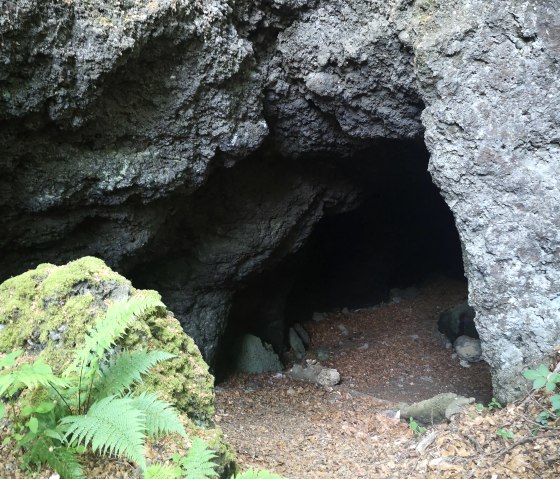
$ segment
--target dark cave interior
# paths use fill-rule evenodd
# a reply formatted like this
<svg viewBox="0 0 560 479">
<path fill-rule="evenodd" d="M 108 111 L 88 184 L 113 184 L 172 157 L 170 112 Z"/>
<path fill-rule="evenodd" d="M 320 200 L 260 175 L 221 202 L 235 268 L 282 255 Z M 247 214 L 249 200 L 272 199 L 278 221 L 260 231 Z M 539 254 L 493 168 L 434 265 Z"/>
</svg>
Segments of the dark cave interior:
<svg viewBox="0 0 560 479">
<path fill-rule="evenodd" d="M 279 354 L 286 350 L 288 328 L 294 323 L 308 321 L 315 311 L 331 311 L 344 308 L 363 308 L 387 301 L 391 288 L 404 288 L 419 284 L 438 275 L 456 279 L 464 276 L 460 241 L 451 212 L 432 181 L 427 169 L 429 155 L 423 143 L 389 142 L 379 147 L 367 149 L 350 158 L 333 161 L 340 173 L 351 179 L 363 192 L 359 205 L 350 211 L 324 216 L 315 227 L 303 247 L 272 270 L 253 276 L 235 296 L 229 319 L 228 331 L 223 338 L 234 338 L 245 333 L 251 333 L 271 344 Z M 216 372 L 219 378 L 233 361 L 227 344 L 222 344 L 222 360 L 217 365 Z"/>
</svg>

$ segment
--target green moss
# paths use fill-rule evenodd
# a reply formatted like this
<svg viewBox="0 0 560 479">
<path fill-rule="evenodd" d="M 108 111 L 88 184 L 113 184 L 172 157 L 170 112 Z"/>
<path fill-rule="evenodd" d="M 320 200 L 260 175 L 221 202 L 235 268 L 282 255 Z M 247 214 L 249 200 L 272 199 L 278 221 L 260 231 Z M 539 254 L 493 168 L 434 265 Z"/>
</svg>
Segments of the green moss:
<svg viewBox="0 0 560 479">
<path fill-rule="evenodd" d="M 110 298 L 123 299 L 133 295 L 149 295 L 161 298 L 157 292 L 135 290 L 127 279 L 114 272 L 97 258 L 86 257 L 59 267 L 49 264 L 42 264 L 36 269 L 10 279 L 0 285 L 0 323 L 3 327 L 0 332 L 0 352 L 6 353 L 21 347 L 33 354 L 37 353 L 57 371 L 61 371 L 72 361 L 75 348 L 83 343 L 85 334 L 105 312 Z M 142 387 L 149 388 L 155 385 L 166 398 L 191 417 L 203 421 L 209 421 L 214 413 L 213 378 L 192 339 L 186 335 L 173 315 L 163 308 L 156 308 L 137 320 L 120 344 L 124 348 L 144 347 L 169 351 L 177 356 L 174 360 L 163 363 Z"/>
</svg>

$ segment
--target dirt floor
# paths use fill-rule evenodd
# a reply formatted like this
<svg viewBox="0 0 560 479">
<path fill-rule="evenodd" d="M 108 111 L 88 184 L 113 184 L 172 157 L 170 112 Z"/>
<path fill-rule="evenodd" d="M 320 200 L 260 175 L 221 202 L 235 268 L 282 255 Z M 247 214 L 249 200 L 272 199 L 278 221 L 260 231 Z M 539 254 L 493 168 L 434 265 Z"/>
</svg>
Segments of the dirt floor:
<svg viewBox="0 0 560 479">
<path fill-rule="evenodd" d="M 417 297 L 362 310 L 327 314 L 326 320 L 305 324 L 313 339 L 308 358 L 316 357 L 319 351 L 328 352 L 328 359 L 321 364 L 338 369 L 342 378 L 341 384 L 330 389 L 295 381 L 283 374 L 236 375 L 216 388 L 218 409 L 217 420 L 234 447 L 243 466 L 267 468 L 290 479 L 343 478 L 485 477 L 492 479 L 503 477 L 559 477 L 554 458 L 558 451 L 551 438 L 524 440 L 525 450 L 518 447 L 513 456 L 508 449 L 516 438 L 525 438 L 523 418 L 534 404 L 512 405 L 499 412 L 479 411 L 473 405 L 465 416 L 452 423 L 432 427 L 420 438 L 415 436 L 404 420 L 394 419 L 391 412 L 399 401 L 413 402 L 431 397 L 441 392 L 452 392 L 475 397 L 477 402 L 487 404 L 491 398 L 490 375 L 486 363 L 477 363 L 468 368 L 462 368 L 437 331 L 437 319 L 440 312 L 463 301 L 466 295 L 465 283 L 440 279 L 420 287 Z M 515 435 L 508 440 L 495 434 L 502 424 Z M 430 442 L 418 449 L 419 440 Z M 526 452 L 533 446 L 537 452 Z"/>
<path fill-rule="evenodd" d="M 493 409 L 471 406 L 461 415 L 454 416 L 449 423 L 429 427 L 421 434 L 414 434 L 405 421 L 394 417 L 395 402 L 425 399 L 443 391 L 452 391 L 475 397 L 486 405 L 491 395 L 488 371 L 483 363 L 463 369 L 437 333 L 436 322 L 439 312 L 463 300 L 465 296 L 464 283 L 436 281 L 420 287 L 418 297 L 361 311 L 329 314 L 325 320 L 306 325 L 313 337 L 308 359 L 328 352 L 328 359 L 322 363 L 340 370 L 343 383 L 332 388 L 324 388 L 292 380 L 284 374 L 246 375 L 233 377 L 216 388 L 217 410 L 216 421 L 223 429 L 229 442 L 237 451 L 240 464 L 244 469 L 249 467 L 266 468 L 290 479 L 331 479 L 336 478 L 401 479 L 432 478 L 445 479 L 560 478 L 560 419 L 553 414 L 544 422 L 541 415 L 549 403 L 542 393 L 528 395 L 524 400 L 501 409 Z M 108 459 L 89 455 L 84 458 L 87 478 L 100 479 L 135 479 L 141 477 L 140 470 L 122 459 Z M 0 445 L 0 479 L 49 479 L 52 472 L 45 468 L 34 475 L 19 468 L 20 460 L 11 445 Z M 165 437 L 152 444 L 146 449 L 147 459 L 159 462 L 169 462 L 173 452 L 185 453 L 184 441 L 175 442 L 173 437 Z M 0 439 L 9 425 L 0 422 Z"/>
</svg>

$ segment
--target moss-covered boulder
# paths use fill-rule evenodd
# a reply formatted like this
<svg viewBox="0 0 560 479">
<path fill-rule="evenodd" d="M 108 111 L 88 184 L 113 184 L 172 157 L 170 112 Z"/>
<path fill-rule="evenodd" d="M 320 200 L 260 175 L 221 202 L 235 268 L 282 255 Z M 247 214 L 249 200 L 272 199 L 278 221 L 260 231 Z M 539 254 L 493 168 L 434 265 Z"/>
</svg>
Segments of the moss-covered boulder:
<svg viewBox="0 0 560 479">
<path fill-rule="evenodd" d="M 32 355 L 38 355 L 56 371 L 60 371 L 73 360 L 75 348 L 83 343 L 85 332 L 92 327 L 99 317 L 105 314 L 108 304 L 137 295 L 150 295 L 159 298 L 158 292 L 134 289 L 127 279 L 113 271 L 100 260 L 92 257 L 85 257 L 62 266 L 43 264 L 32 270 L 6 281 L 0 285 L 0 354 L 22 348 Z M 161 363 L 142 387 L 149 387 L 155 383 L 162 396 L 172 402 L 192 419 L 205 422 L 211 419 L 214 413 L 213 378 L 197 347 L 190 337 L 186 335 L 172 313 L 164 308 L 153 308 L 138 318 L 119 345 L 131 349 L 138 347 L 164 350 L 176 355 L 175 359 Z"/>
</svg>

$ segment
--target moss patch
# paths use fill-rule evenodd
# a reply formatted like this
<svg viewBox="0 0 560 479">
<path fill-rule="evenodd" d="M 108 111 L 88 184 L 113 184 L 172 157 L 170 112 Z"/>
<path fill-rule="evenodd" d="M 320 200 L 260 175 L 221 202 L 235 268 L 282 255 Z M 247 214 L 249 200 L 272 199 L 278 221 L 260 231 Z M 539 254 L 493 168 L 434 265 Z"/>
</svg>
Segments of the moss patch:
<svg viewBox="0 0 560 479">
<path fill-rule="evenodd" d="M 135 295 L 152 295 L 160 299 L 158 292 L 136 290 L 127 279 L 113 271 L 97 258 L 85 257 L 62 266 L 44 264 L 31 271 L 10 279 L 0 285 L 0 352 L 5 353 L 22 348 L 31 354 L 38 354 L 58 372 L 72 361 L 75 348 L 83 343 L 85 332 L 93 326 L 99 317 L 103 316 L 110 302 L 127 299 Z M 126 348 L 140 347 L 165 350 L 176 355 L 176 359 L 161 364 L 141 388 L 148 388 L 155 385 L 164 398 L 172 402 L 182 411 L 195 420 L 210 421 L 214 413 L 213 379 L 197 347 L 170 312 L 163 308 L 154 308 L 139 318 L 119 345 Z"/>
</svg>

